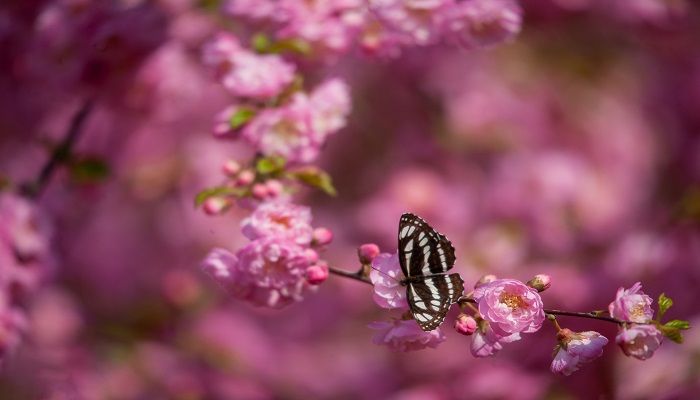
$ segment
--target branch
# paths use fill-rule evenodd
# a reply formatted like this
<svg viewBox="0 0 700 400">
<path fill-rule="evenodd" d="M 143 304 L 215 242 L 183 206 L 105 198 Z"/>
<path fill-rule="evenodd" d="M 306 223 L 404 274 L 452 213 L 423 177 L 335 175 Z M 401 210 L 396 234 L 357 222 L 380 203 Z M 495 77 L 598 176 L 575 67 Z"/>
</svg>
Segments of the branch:
<svg viewBox="0 0 700 400">
<path fill-rule="evenodd" d="M 73 116 L 69 125 L 63 141 L 53 151 L 50 158 L 46 164 L 42 169 L 36 181 L 30 184 L 23 185 L 22 191 L 25 196 L 33 198 L 39 197 L 46 187 L 53 173 L 58 165 L 65 161 L 70 154 L 73 147 L 82 132 L 83 126 L 95 103 L 91 100 L 86 100 L 78 111 Z"/>
<path fill-rule="evenodd" d="M 369 278 L 365 277 L 362 270 L 354 273 L 334 268 L 329 266 L 329 272 L 338 275 L 346 277 L 353 279 L 372 285 L 372 283 Z"/>
</svg>

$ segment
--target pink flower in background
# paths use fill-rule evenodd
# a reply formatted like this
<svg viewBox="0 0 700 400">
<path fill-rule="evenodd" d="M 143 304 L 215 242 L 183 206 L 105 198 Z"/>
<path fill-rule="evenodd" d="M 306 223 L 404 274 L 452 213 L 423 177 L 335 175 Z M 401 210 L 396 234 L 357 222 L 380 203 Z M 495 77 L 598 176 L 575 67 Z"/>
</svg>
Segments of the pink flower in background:
<svg viewBox="0 0 700 400">
<path fill-rule="evenodd" d="M 611 316 L 620 320 L 636 322 L 645 322 L 653 318 L 653 311 L 650 306 L 653 301 L 651 297 L 645 294 L 641 289 L 641 283 L 637 282 L 629 289 L 619 288 L 615 300 L 611 302 L 608 308 Z"/>
<path fill-rule="evenodd" d="M 241 47 L 237 39 L 232 35 L 225 33 L 221 33 L 203 47 L 203 63 L 213 68 L 216 76 L 227 89 L 235 96 L 255 98 L 268 98 L 276 96 L 288 85 L 294 80 L 295 66 L 286 62 L 278 55 L 258 55 Z"/>
<path fill-rule="evenodd" d="M 11 251 L 16 253 L 21 259 L 40 259 L 45 257 L 49 246 L 47 238 L 48 230 L 48 226 L 45 220 L 40 217 L 34 205 L 30 202 L 21 197 L 10 194 L 0 194 L 0 246 L 4 245 Z"/>
<path fill-rule="evenodd" d="M 261 203 L 249 217 L 245 218 L 242 222 L 242 231 L 245 236 L 252 240 L 268 236 L 272 236 L 291 241 L 299 245 L 307 245 L 311 243 L 313 235 L 313 229 L 311 225 L 311 211 L 309 207 L 283 202 L 270 201 Z"/>
<path fill-rule="evenodd" d="M 231 138 L 235 137 L 238 131 L 234 131 L 231 126 L 231 120 L 238 111 L 241 108 L 235 105 L 230 105 L 215 115 L 214 122 L 211 131 L 215 137 L 226 137 Z"/>
<path fill-rule="evenodd" d="M 275 7 L 279 3 L 268 0 L 227 0 L 222 7 L 223 11 L 232 16 L 242 16 L 254 19 L 261 19 L 270 18 L 275 15 Z"/>
<path fill-rule="evenodd" d="M 400 35 L 403 43 L 407 45 L 425 45 L 437 42 L 441 34 L 441 26 L 446 16 L 447 11 L 451 9 L 454 0 L 370 0 L 369 9 L 385 28 Z"/>
<path fill-rule="evenodd" d="M 272 236 L 266 236 L 251 242 L 240 250 L 234 255 L 226 250 L 218 249 L 213 250 L 202 263 L 202 269 L 216 280 L 234 297 L 249 301 L 255 305 L 276 308 L 280 308 L 302 299 L 305 292 L 310 288 L 305 280 L 305 276 L 309 263 L 303 248 L 294 243 L 287 240 Z"/>
<path fill-rule="evenodd" d="M 656 326 L 644 324 L 631 324 L 631 326 L 626 326 L 619 330 L 616 338 L 616 342 L 622 349 L 625 355 L 637 358 L 641 360 L 645 360 L 653 356 L 654 351 L 661 345 L 663 334 Z"/>
<path fill-rule="evenodd" d="M 311 121 L 311 125 L 314 133 L 319 136 L 315 139 L 320 142 L 324 142 L 329 134 L 336 132 L 346 125 L 346 120 L 351 110 L 351 104 L 350 89 L 346 82 L 338 78 L 333 78 L 322 82 L 310 95 L 310 102 L 314 111 Z"/>
<path fill-rule="evenodd" d="M 396 320 L 389 322 L 371 322 L 368 327 L 379 332 L 373 336 L 372 342 L 377 345 L 385 345 L 393 352 L 421 350 L 428 347 L 435 348 L 447 339 L 439 328 L 429 332 L 425 332 L 420 328 L 415 320 Z"/>
<path fill-rule="evenodd" d="M 503 348 L 503 344 L 513 342 L 521 339 L 519 332 L 503 336 L 494 332 L 488 321 L 480 321 L 476 330 L 472 335 L 470 350 L 473 356 L 481 358 L 494 355 Z"/>
<path fill-rule="evenodd" d="M 604 346 L 608 343 L 608 339 L 604 337 L 597 332 L 592 331 L 580 332 L 573 332 L 568 329 L 563 329 L 558 333 L 559 342 L 554 351 L 554 359 L 551 365 L 551 371 L 554 373 L 560 373 L 563 375 L 568 376 L 579 369 L 585 363 L 590 362 L 598 358 L 602 355 Z"/>
<path fill-rule="evenodd" d="M 455 39 L 460 44 L 470 49 L 491 46 L 508 41 L 518 34 L 521 29 L 522 19 L 522 11 L 517 2 L 510 0 L 466 0 L 457 2 L 445 14 L 446 18 L 445 27 L 447 34 Z"/>
<path fill-rule="evenodd" d="M 369 276 L 372 283 L 374 291 L 373 296 L 374 300 L 380 307 L 390 309 L 395 308 L 404 309 L 408 309 L 408 304 L 406 298 L 406 288 L 400 285 L 400 280 L 404 278 L 398 259 L 398 252 L 391 255 L 387 253 L 382 253 L 373 258 L 372 263 L 372 268 Z"/>
<path fill-rule="evenodd" d="M 264 109 L 243 128 L 242 135 L 254 148 L 266 155 L 278 155 L 284 157 L 291 162 L 309 163 L 317 158 L 322 144 L 318 140 L 322 133 L 314 132 L 311 122 L 315 111 L 307 96 L 303 93 L 296 93 L 288 104 L 275 108 Z"/>
<path fill-rule="evenodd" d="M 499 335 L 506 336 L 519 332 L 530 333 L 539 330 L 545 318 L 542 301 L 536 289 L 531 288 L 519 281 L 512 279 L 500 279 L 480 285 L 475 288 L 473 297 L 478 303 L 478 308 L 482 317 L 491 324 L 493 331 Z"/>
</svg>

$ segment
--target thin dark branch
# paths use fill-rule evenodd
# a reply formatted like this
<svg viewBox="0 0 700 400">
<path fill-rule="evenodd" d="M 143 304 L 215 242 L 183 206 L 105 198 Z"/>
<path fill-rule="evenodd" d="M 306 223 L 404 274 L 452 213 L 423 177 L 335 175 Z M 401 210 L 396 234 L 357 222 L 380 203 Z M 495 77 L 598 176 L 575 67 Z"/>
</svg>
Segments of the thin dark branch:
<svg viewBox="0 0 700 400">
<path fill-rule="evenodd" d="M 86 100 L 81 107 L 73 116 L 63 140 L 53 151 L 50 158 L 42 169 L 37 179 L 33 184 L 24 186 L 23 191 L 26 196 L 34 198 L 39 197 L 46 187 L 53 173 L 59 165 L 69 157 L 73 147 L 83 130 L 83 126 L 87 118 L 93 107 L 94 102 L 91 100 Z"/>
<path fill-rule="evenodd" d="M 329 272 L 333 273 L 334 274 L 346 277 L 353 279 L 372 285 L 372 282 L 366 277 L 362 274 L 362 270 L 354 273 L 338 269 L 331 267 L 329 267 Z"/>
</svg>

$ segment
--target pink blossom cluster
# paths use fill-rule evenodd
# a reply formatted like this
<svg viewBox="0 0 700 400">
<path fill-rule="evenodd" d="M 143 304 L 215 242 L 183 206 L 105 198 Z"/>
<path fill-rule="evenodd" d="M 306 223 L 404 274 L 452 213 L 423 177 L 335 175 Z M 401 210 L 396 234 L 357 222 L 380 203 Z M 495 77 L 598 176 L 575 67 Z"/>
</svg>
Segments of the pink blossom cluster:
<svg viewBox="0 0 700 400">
<path fill-rule="evenodd" d="M 237 99 L 237 103 L 224 109 L 216 118 L 213 130 L 214 136 L 242 138 L 256 151 L 268 156 L 280 156 L 293 163 L 308 163 L 315 160 L 329 136 L 344 127 L 351 108 L 348 85 L 338 78 L 332 78 L 323 82 L 309 93 L 298 91 L 287 94 L 275 104 L 265 107 L 245 104 L 245 99 L 269 99 L 281 95 L 294 79 L 294 65 L 285 61 L 277 54 L 258 55 L 242 47 L 234 35 L 221 33 L 205 45 L 203 51 L 203 62 L 213 69 L 217 78 Z M 242 113 L 250 113 L 243 122 L 233 122 Z"/>
<path fill-rule="evenodd" d="M 663 334 L 654 324 L 646 324 L 653 319 L 653 311 L 651 307 L 652 299 L 641 290 L 641 283 L 637 282 L 630 289 L 619 288 L 614 301 L 610 303 L 608 310 L 612 317 L 629 322 L 621 326 L 616 337 L 616 342 L 627 356 L 631 356 L 643 360 L 650 358 L 661 344 Z"/>
<path fill-rule="evenodd" d="M 6 354 L 11 353 L 21 341 L 21 337 L 28 328 L 27 316 L 21 304 L 25 304 L 38 287 L 41 281 L 46 275 L 52 259 L 49 248 L 47 223 L 40 215 L 34 204 L 23 198 L 10 193 L 0 193 L 0 367 Z"/>
<path fill-rule="evenodd" d="M 249 302 L 255 305 L 276 308 L 280 308 L 302 300 L 305 294 L 314 290 L 315 286 L 325 281 L 329 272 L 328 265 L 319 256 L 319 251 L 332 240 L 332 234 L 325 228 L 312 229 L 310 208 L 282 201 L 262 202 L 242 224 L 242 233 L 251 241 L 235 253 L 219 248 L 212 250 L 202 263 L 202 268 L 224 288 L 232 296 Z"/>
<path fill-rule="evenodd" d="M 442 40 L 457 42 L 469 48 L 483 47 L 508 41 L 520 31 L 521 19 L 521 9 L 514 0 L 434 0 L 424 1 L 390 0 L 337 0 L 322 2 L 310 2 L 299 0 L 286 0 L 274 3 L 270 0 L 258 2 L 229 0 L 224 9 L 232 16 L 243 16 L 255 20 L 267 20 L 277 25 L 276 36 L 278 40 L 292 39 L 307 42 L 316 56 L 327 58 L 336 57 L 353 49 L 355 43 L 359 43 L 360 47 L 369 54 L 398 55 L 402 47 L 422 46 L 436 43 Z"/>
</svg>

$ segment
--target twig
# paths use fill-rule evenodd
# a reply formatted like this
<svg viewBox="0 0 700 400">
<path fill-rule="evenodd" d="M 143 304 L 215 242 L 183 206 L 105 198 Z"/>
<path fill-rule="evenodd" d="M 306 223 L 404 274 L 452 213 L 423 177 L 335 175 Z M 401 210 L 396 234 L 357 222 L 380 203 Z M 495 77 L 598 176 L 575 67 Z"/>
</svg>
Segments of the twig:
<svg viewBox="0 0 700 400">
<path fill-rule="evenodd" d="M 329 272 L 338 275 L 354 279 L 372 285 L 372 282 L 366 277 L 362 274 L 362 270 L 359 271 L 354 273 L 334 268 L 329 266 Z"/>
</svg>

